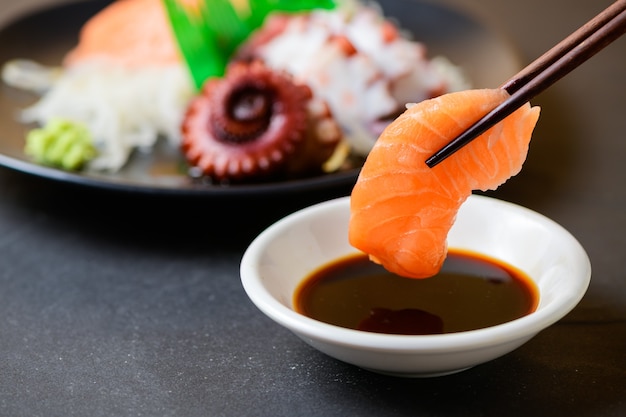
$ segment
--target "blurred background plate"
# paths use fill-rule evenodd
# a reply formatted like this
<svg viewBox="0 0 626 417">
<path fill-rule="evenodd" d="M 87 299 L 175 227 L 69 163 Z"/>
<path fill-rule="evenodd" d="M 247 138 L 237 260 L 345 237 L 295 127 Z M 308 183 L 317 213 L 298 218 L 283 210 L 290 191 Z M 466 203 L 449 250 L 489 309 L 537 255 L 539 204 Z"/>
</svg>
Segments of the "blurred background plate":
<svg viewBox="0 0 626 417">
<path fill-rule="evenodd" d="M 163 143 L 150 154 L 136 153 L 122 170 L 114 174 L 74 173 L 34 164 L 23 153 L 24 138 L 28 128 L 17 122 L 17 111 L 37 100 L 35 96 L 12 88 L 2 84 L 0 88 L 0 165 L 22 172 L 57 181 L 82 185 L 97 189 L 121 190 L 148 194 L 198 196 L 222 198 L 280 195 L 284 197 L 293 194 L 321 191 L 341 195 L 349 192 L 358 175 L 358 169 L 309 178 L 259 184 L 227 186 L 194 183 L 185 173 L 183 160 L 179 152 Z M 462 10 L 433 2 L 402 0 L 379 1 L 385 13 L 427 46 L 430 56 L 443 55 L 463 69 L 474 87 L 496 87 L 516 72 L 521 66 L 517 52 L 503 35 L 479 19 Z M 0 64 L 12 59 L 21 58 L 31 59 L 47 65 L 59 65 L 64 54 L 77 43 L 79 30 L 86 21 L 110 2 L 97 0 L 66 4 L 32 12 L 8 23 L 0 31 Z"/>
</svg>

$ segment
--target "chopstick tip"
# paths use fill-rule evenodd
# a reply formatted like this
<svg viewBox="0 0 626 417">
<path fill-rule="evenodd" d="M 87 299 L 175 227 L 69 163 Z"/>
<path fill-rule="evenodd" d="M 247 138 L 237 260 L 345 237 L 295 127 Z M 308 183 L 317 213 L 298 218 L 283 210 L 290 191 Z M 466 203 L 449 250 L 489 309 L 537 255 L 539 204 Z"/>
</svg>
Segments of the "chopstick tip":
<svg viewBox="0 0 626 417">
<path fill-rule="evenodd" d="M 435 154 L 425 160 L 426 165 L 430 168 L 432 168 L 434 167 L 441 162 L 444 158 L 440 156 L 438 155 L 440 154 Z"/>
</svg>

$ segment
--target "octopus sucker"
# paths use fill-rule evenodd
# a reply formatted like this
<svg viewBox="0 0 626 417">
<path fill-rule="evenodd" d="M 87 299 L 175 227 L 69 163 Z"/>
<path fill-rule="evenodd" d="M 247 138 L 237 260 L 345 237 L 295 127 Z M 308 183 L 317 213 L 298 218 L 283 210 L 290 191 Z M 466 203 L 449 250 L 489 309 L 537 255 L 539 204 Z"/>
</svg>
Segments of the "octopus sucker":
<svg viewBox="0 0 626 417">
<path fill-rule="evenodd" d="M 301 175 L 322 171 L 322 165 L 332 154 L 342 138 L 341 130 L 332 117 L 327 105 L 314 97 L 312 91 L 306 84 L 298 83 L 287 72 L 271 69 L 259 61 L 237 61 L 230 65 L 224 77 L 211 79 L 206 82 L 200 94 L 192 100 L 188 108 L 181 128 L 182 136 L 181 148 L 189 163 L 201 171 L 203 175 L 219 182 L 235 182 L 262 179 L 272 175 Z"/>
</svg>

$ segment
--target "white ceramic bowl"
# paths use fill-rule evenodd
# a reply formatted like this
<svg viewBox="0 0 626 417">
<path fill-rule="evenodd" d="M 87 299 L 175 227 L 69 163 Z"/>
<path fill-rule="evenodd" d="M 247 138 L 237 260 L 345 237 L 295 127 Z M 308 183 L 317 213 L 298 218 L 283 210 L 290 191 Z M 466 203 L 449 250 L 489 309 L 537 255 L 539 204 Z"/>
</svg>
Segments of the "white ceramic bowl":
<svg viewBox="0 0 626 417">
<path fill-rule="evenodd" d="M 538 286 L 540 299 L 536 311 L 524 317 L 499 325 L 471 331 L 434 335 L 392 335 L 353 330 L 320 322 L 295 312 L 292 303 L 295 289 L 304 278 L 320 266 L 345 255 L 358 252 L 348 243 L 349 198 L 345 197 L 311 206 L 288 216 L 268 228 L 253 241 L 242 258 L 240 270 L 243 287 L 254 304 L 270 318 L 289 329 L 311 346 L 332 357 L 375 372 L 401 376 L 419 377 L 445 375 L 463 370 L 509 353 L 564 316 L 576 306 L 587 290 L 591 273 L 590 261 L 584 249 L 570 233 L 550 219 L 528 209 L 492 198 L 473 195 L 462 206 L 448 239 L 449 247 L 464 248 L 497 258 L 519 268 L 531 277 Z"/>
</svg>

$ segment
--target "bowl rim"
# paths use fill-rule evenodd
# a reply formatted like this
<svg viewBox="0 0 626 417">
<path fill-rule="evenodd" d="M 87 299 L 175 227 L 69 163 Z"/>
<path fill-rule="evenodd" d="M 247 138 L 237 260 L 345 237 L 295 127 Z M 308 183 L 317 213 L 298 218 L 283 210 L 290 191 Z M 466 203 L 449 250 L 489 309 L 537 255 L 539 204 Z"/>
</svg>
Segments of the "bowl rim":
<svg viewBox="0 0 626 417">
<path fill-rule="evenodd" d="M 588 256 L 581 244 L 572 234 L 559 224 L 545 216 L 528 208 L 513 203 L 481 195 L 473 194 L 467 199 L 479 204 L 489 204 L 497 206 L 496 208 L 516 211 L 532 218 L 559 233 L 568 240 L 573 249 L 579 252 L 581 276 L 571 295 L 562 297 L 538 309 L 530 314 L 508 322 L 484 328 L 461 332 L 430 335 L 402 335 L 375 333 L 346 328 L 312 319 L 293 310 L 274 298 L 265 287 L 255 268 L 258 264 L 264 248 L 274 237 L 294 223 L 304 220 L 313 215 L 320 216 L 349 206 L 349 196 L 334 199 L 315 204 L 290 214 L 271 225 L 255 238 L 244 253 L 240 267 L 241 282 L 250 300 L 267 316 L 300 336 L 343 346 L 372 350 L 414 353 L 435 353 L 464 351 L 506 344 L 524 338 L 529 338 L 561 319 L 579 303 L 588 289 L 591 277 L 591 264 Z"/>
</svg>

